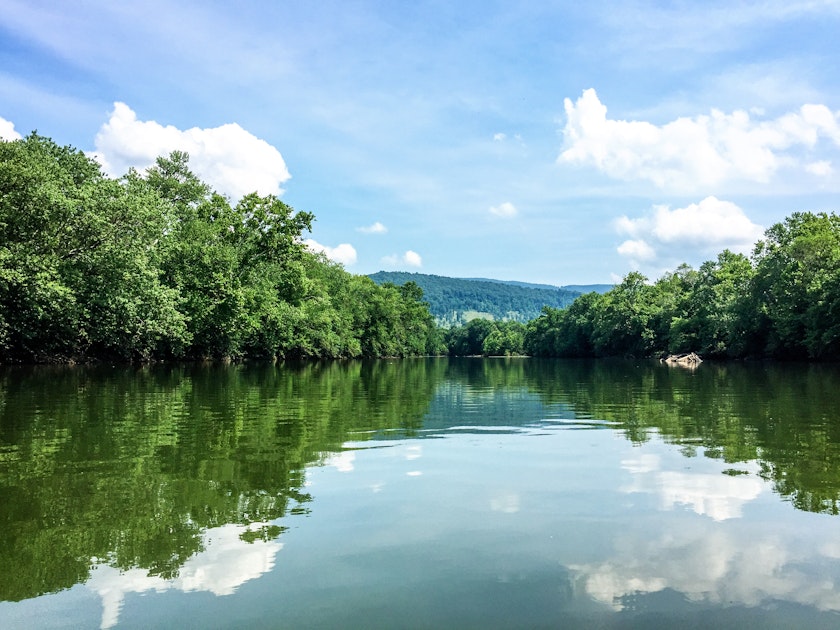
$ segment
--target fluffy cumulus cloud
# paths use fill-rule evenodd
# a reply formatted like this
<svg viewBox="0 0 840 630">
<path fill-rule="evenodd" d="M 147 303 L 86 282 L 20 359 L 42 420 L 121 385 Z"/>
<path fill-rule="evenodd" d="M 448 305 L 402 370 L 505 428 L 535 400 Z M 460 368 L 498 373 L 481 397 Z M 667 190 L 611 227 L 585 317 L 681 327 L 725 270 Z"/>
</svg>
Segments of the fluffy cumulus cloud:
<svg viewBox="0 0 840 630">
<path fill-rule="evenodd" d="M 832 174 L 833 170 L 831 162 L 826 160 L 822 160 L 816 162 L 810 163 L 805 166 L 806 171 L 814 175 L 821 177 L 826 177 Z"/>
<path fill-rule="evenodd" d="M 418 268 L 422 266 L 422 258 L 418 253 L 408 249 L 401 257 L 395 254 L 382 258 L 383 263 L 391 267 L 406 266 Z"/>
<path fill-rule="evenodd" d="M 362 227 L 356 228 L 357 231 L 366 234 L 384 234 L 388 231 L 387 227 L 380 222 L 377 221 L 371 225 Z"/>
<path fill-rule="evenodd" d="M 620 245 L 617 250 L 620 255 L 636 260 L 648 261 L 653 259 L 657 256 L 655 250 L 643 240 L 627 240 Z"/>
<path fill-rule="evenodd" d="M 812 153 L 822 148 L 840 148 L 840 112 L 834 112 L 824 105 L 809 103 L 776 119 L 754 120 L 749 112 L 738 110 L 728 114 L 718 110 L 691 118 L 679 118 L 660 126 L 644 121 L 610 119 L 594 89 L 587 89 L 575 103 L 565 98 L 566 123 L 564 129 L 565 144 L 558 163 L 594 166 L 611 177 L 624 180 L 647 180 L 664 189 L 696 190 L 733 181 L 768 182 L 781 167 L 800 169 L 816 176 L 827 176 L 830 172 L 820 161 L 814 162 Z"/>
<path fill-rule="evenodd" d="M 637 218 L 621 217 L 614 223 L 618 232 L 630 237 L 617 248 L 618 253 L 636 263 L 658 259 L 669 264 L 675 259 L 687 260 L 696 256 L 713 256 L 725 249 L 745 253 L 762 237 L 763 228 L 749 219 L 740 207 L 733 203 L 710 196 L 697 203 L 671 210 L 668 206 L 656 206 L 649 215 Z"/>
<path fill-rule="evenodd" d="M 511 218 L 516 216 L 518 212 L 517 208 L 510 202 L 504 202 L 496 206 L 489 207 L 489 212 L 496 217 L 507 218 Z"/>
<path fill-rule="evenodd" d="M 357 259 L 357 253 L 355 249 L 351 244 L 345 243 L 340 244 L 335 247 L 323 245 L 312 239 L 307 239 L 303 242 L 310 250 L 318 253 L 322 253 L 327 256 L 330 260 L 346 265 L 352 265 L 356 263 Z"/>
<path fill-rule="evenodd" d="M 14 129 L 14 124 L 0 116 L 0 140 L 11 141 L 21 139 L 22 136 Z"/>
<path fill-rule="evenodd" d="M 213 128 L 181 130 L 171 125 L 164 126 L 154 121 L 141 121 L 127 104 L 117 102 L 109 119 L 96 134 L 94 156 L 101 162 L 106 172 L 114 176 L 121 175 L 131 167 L 142 170 L 154 164 L 155 159 L 174 150 L 189 152 L 191 169 L 202 179 L 219 191 L 235 199 L 251 192 L 280 195 L 283 191 L 281 185 L 290 178 L 284 159 L 278 150 L 267 142 L 253 135 L 234 122 Z"/>
<path fill-rule="evenodd" d="M 418 253 L 411 250 L 407 250 L 403 256 L 403 260 L 407 265 L 418 268 L 422 266 L 422 258 Z"/>
</svg>

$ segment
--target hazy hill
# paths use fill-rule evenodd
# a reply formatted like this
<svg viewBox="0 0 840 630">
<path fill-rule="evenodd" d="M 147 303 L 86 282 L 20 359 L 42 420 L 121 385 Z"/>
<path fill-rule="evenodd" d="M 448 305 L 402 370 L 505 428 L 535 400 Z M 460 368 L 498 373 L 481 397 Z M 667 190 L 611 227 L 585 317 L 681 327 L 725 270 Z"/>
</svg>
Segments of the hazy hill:
<svg viewBox="0 0 840 630">
<path fill-rule="evenodd" d="M 526 322 L 538 316 L 543 306 L 561 308 L 570 304 L 582 292 L 549 285 L 528 285 L 524 283 L 495 281 L 487 279 L 463 279 L 416 273 L 380 271 L 369 276 L 378 284 L 389 282 L 399 286 L 411 280 L 422 288 L 432 314 L 440 324 L 447 325 L 463 323 L 475 317 L 485 317 L 497 320 L 510 320 Z"/>
<path fill-rule="evenodd" d="M 530 283 L 518 281 L 510 281 L 485 278 L 469 278 L 468 280 L 506 284 L 531 288 L 551 290 L 564 290 L 582 294 L 593 292 L 604 294 L 615 286 L 608 284 L 569 285 L 560 286 L 545 284 Z"/>
<path fill-rule="evenodd" d="M 587 285 L 566 285 L 560 288 L 570 291 L 578 292 L 582 294 L 593 292 L 603 294 L 613 289 L 615 285 L 609 284 L 589 284 Z"/>
</svg>

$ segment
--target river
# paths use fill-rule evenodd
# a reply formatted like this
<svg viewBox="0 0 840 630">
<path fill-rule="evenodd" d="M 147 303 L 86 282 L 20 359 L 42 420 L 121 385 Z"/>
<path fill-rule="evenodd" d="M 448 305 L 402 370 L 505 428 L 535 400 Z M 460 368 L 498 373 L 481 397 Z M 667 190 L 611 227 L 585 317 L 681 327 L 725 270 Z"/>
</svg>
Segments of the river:
<svg viewBox="0 0 840 630">
<path fill-rule="evenodd" d="M 503 628 L 520 627 L 653 628 L 688 627 L 837 628 L 840 616 L 840 367 L 824 365 L 702 363 L 695 371 L 646 361 L 445 358 L 280 364 L 0 368 L 0 628 Z"/>
</svg>

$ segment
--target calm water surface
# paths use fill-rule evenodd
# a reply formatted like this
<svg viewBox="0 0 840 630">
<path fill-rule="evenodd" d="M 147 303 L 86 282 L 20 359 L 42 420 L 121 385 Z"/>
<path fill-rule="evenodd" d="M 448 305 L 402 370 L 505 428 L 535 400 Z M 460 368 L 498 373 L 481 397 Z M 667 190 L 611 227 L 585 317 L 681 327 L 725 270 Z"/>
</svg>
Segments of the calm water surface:
<svg viewBox="0 0 840 630">
<path fill-rule="evenodd" d="M 650 362 L 420 359 L 416 360 L 268 365 L 129 368 L 9 368 L 0 370 L 0 628 L 386 628 L 629 627 L 838 628 L 840 618 L 840 370 L 832 366 L 703 364 L 694 372 Z"/>
</svg>

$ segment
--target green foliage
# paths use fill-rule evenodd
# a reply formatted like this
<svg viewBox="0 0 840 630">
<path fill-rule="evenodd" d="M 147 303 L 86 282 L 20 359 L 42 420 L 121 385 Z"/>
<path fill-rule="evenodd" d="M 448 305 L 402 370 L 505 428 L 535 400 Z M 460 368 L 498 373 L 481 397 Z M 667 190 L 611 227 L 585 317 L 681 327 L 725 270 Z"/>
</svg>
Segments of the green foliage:
<svg viewBox="0 0 840 630">
<path fill-rule="evenodd" d="M 484 340 L 482 347 L 483 354 L 487 356 L 515 356 L 524 354 L 524 339 L 525 325 L 518 322 L 506 322 L 498 325 Z"/>
<path fill-rule="evenodd" d="M 579 293 L 558 288 L 542 288 L 515 283 L 506 283 L 495 281 L 452 278 L 417 273 L 380 271 L 370 276 L 378 284 L 392 283 L 400 286 L 411 281 L 421 288 L 430 307 L 430 311 L 439 324 L 447 326 L 466 324 L 474 313 L 487 314 L 495 320 L 525 322 L 539 315 L 544 306 L 559 308 L 569 305 Z"/>
<path fill-rule="evenodd" d="M 712 357 L 772 356 L 782 359 L 840 359 L 840 216 L 798 212 L 768 230 L 751 258 L 725 251 L 696 270 L 684 265 L 653 283 L 635 271 L 606 293 L 576 296 L 572 292 L 489 281 L 463 280 L 418 274 L 380 272 L 371 278 L 354 276 L 303 246 L 302 237 L 315 219 L 275 197 L 249 194 L 233 205 L 190 172 L 186 153 L 176 152 L 162 158 L 144 175 L 131 171 L 118 181 L 104 176 L 96 162 L 71 147 L 63 147 L 33 133 L 25 139 L 0 143 L 0 362 L 107 359 L 128 360 L 191 358 L 405 356 L 448 352 L 455 355 L 638 356 L 694 351 Z M 444 332 L 435 323 L 463 324 L 469 312 L 487 313 L 493 320 L 475 319 Z"/>
<path fill-rule="evenodd" d="M 840 217 L 833 214 L 794 213 L 784 221 L 767 230 L 765 239 L 756 246 L 754 257 L 756 263 L 755 288 L 756 301 L 766 327 L 767 350 L 775 355 L 792 358 L 835 358 L 840 356 Z"/>
<path fill-rule="evenodd" d="M 496 322 L 483 319 L 473 319 L 465 325 L 446 330 L 445 340 L 450 354 L 454 356 L 511 356 L 524 354 L 524 341 L 525 325 L 518 322 Z"/>
<path fill-rule="evenodd" d="M 187 154 L 177 151 L 158 160 L 145 176 L 133 170 L 117 181 L 104 176 L 96 163 L 82 153 L 33 134 L 22 140 L 0 143 L 0 362 L 106 359 L 133 360 L 188 358 L 403 356 L 443 352 L 442 339 L 418 285 L 379 287 L 367 278 L 359 278 L 304 248 L 301 236 L 312 228 L 313 215 L 299 211 L 273 196 L 247 195 L 233 205 L 190 172 Z"/>
<path fill-rule="evenodd" d="M 524 340 L 525 352 L 534 356 L 588 357 L 594 355 L 593 339 L 596 314 L 600 310 L 603 297 L 599 294 L 592 292 L 580 297 L 566 309 L 545 308 L 542 315 L 528 323 Z"/>
<path fill-rule="evenodd" d="M 726 250 L 714 261 L 706 262 L 696 271 L 684 265 L 651 284 L 639 273 L 632 273 L 606 294 L 582 296 L 565 310 L 545 309 L 542 315 L 528 325 L 524 348 L 531 354 L 543 356 L 647 356 L 664 353 L 695 352 L 712 357 L 764 357 L 833 360 L 840 358 L 840 217 L 833 214 L 795 213 L 783 222 L 772 226 L 756 246 L 752 259 Z"/>
<path fill-rule="evenodd" d="M 114 181 L 103 176 L 97 164 L 75 148 L 60 147 L 48 139 L 33 134 L 16 142 L 0 142 L 0 343 L 0 359 L 35 360 L 93 355 L 124 358 L 147 358 L 153 353 L 181 347 L 189 340 L 184 317 L 177 309 L 178 295 L 160 281 L 157 266 L 159 262 L 159 238 L 171 219 L 168 206 L 135 182 L 136 178 Z"/>
</svg>

